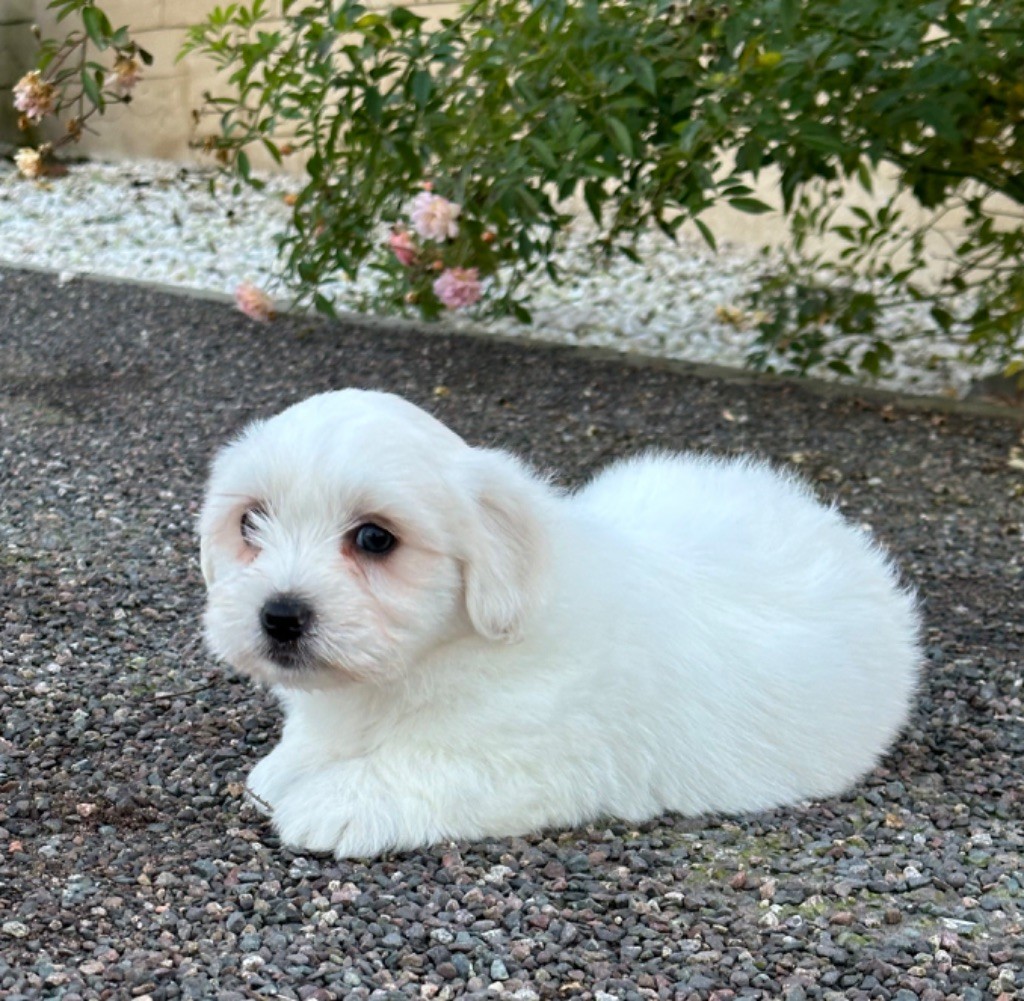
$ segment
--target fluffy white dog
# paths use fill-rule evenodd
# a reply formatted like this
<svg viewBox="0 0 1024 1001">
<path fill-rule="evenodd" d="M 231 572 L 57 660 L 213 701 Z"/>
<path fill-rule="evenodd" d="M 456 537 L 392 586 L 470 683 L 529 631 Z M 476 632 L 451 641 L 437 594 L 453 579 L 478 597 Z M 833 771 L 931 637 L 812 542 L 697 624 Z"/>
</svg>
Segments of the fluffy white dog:
<svg viewBox="0 0 1024 1001">
<path fill-rule="evenodd" d="M 216 456 L 201 517 L 202 567 L 209 590 L 205 632 L 215 655 L 276 689 L 286 714 L 282 740 L 249 776 L 249 788 L 287 844 L 340 857 L 579 824 L 610 815 L 638 823 L 664 812 L 749 811 L 841 792 L 872 767 L 906 720 L 919 661 L 915 604 L 881 550 L 799 481 L 760 462 L 655 453 L 613 464 L 578 493 L 564 494 L 505 452 L 474 448 L 425 412 L 394 395 L 346 390 L 315 396 L 250 429 Z"/>
</svg>

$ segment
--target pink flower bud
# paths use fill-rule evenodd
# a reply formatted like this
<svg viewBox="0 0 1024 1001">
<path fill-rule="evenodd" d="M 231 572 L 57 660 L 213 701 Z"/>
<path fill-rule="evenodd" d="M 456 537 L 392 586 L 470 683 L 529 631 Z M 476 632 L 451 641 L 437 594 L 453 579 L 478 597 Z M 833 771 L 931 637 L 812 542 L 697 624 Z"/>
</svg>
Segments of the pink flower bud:
<svg viewBox="0 0 1024 1001">
<path fill-rule="evenodd" d="M 390 248 L 403 267 L 410 267 L 416 263 L 418 258 L 418 251 L 408 231 L 402 230 L 393 230 L 389 242 Z"/>
</svg>

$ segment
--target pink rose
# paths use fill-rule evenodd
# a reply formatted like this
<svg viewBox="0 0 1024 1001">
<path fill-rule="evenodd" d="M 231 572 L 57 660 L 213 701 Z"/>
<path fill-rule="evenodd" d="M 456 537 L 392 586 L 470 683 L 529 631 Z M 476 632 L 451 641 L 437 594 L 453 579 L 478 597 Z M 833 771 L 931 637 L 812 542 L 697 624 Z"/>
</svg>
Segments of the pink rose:
<svg viewBox="0 0 1024 1001">
<path fill-rule="evenodd" d="M 409 268 L 416 263 L 418 256 L 418 250 L 407 230 L 393 230 L 389 242 L 390 248 L 402 265 Z"/>
<path fill-rule="evenodd" d="M 276 314 L 273 301 L 270 296 L 261 289 L 247 281 L 240 284 L 235 290 L 235 300 L 238 308 L 250 318 L 260 322 L 266 322 L 274 318 Z"/>
<path fill-rule="evenodd" d="M 434 292 L 445 307 L 449 309 L 459 309 L 474 305 L 481 297 L 482 292 L 477 268 L 451 268 L 444 271 L 433 285 Z"/>
<path fill-rule="evenodd" d="M 442 241 L 448 238 L 454 238 L 458 233 L 457 219 L 461 212 L 461 206 L 428 191 L 423 191 L 414 199 L 411 217 L 414 229 L 422 239 Z"/>
</svg>

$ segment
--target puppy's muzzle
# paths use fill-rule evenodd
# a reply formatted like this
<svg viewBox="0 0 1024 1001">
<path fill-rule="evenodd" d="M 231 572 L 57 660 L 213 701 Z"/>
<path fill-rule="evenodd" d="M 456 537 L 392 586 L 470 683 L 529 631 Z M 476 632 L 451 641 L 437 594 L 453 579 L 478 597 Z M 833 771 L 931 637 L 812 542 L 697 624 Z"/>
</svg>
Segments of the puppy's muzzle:
<svg viewBox="0 0 1024 1001">
<path fill-rule="evenodd" d="M 314 617 L 312 606 L 297 596 L 289 594 L 280 594 L 272 597 L 266 601 L 260 612 L 261 627 L 274 652 L 293 653 L 300 641 L 308 632 Z"/>
</svg>

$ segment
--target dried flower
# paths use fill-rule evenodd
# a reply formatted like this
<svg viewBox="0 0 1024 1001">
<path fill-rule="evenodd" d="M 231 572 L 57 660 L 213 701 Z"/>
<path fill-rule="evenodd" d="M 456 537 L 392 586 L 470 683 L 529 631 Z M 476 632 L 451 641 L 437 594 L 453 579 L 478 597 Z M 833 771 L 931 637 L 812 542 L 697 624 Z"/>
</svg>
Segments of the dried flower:
<svg viewBox="0 0 1024 1001">
<path fill-rule="evenodd" d="M 715 316 L 721 322 L 729 324 L 737 328 L 743 328 L 745 320 L 745 315 L 742 309 L 732 305 L 718 305 L 715 310 Z"/>
<path fill-rule="evenodd" d="M 392 231 L 389 241 L 390 248 L 402 265 L 409 268 L 416 263 L 418 256 L 418 250 L 408 231 L 396 229 Z"/>
<path fill-rule="evenodd" d="M 236 306 L 248 317 L 259 322 L 266 322 L 274 318 L 276 313 L 273 301 L 268 294 L 250 282 L 246 281 L 242 283 L 236 288 L 235 295 Z"/>
<path fill-rule="evenodd" d="M 413 203 L 411 218 L 414 228 L 420 237 L 424 239 L 442 241 L 448 238 L 454 238 L 458 233 L 457 219 L 461 212 L 461 206 L 437 195 L 425 191 L 417 195 Z"/>
<path fill-rule="evenodd" d="M 39 177 L 43 174 L 43 158 L 38 150 L 28 147 L 24 147 L 15 154 L 15 163 L 21 175 L 32 180 Z"/>
<path fill-rule="evenodd" d="M 481 297 L 481 285 L 477 268 L 449 268 L 433 284 L 434 293 L 447 309 L 459 309 L 474 305 Z"/>
<path fill-rule="evenodd" d="M 115 61 L 113 69 L 115 74 L 114 87 L 123 95 L 127 95 L 137 84 L 141 77 L 141 67 L 138 61 L 134 57 L 126 56 L 119 56 Z"/>
<path fill-rule="evenodd" d="M 42 79 L 40 71 L 34 70 L 27 73 L 13 86 L 14 108 L 23 114 L 30 122 L 38 121 L 43 117 L 53 111 L 57 90 L 53 84 Z"/>
</svg>

